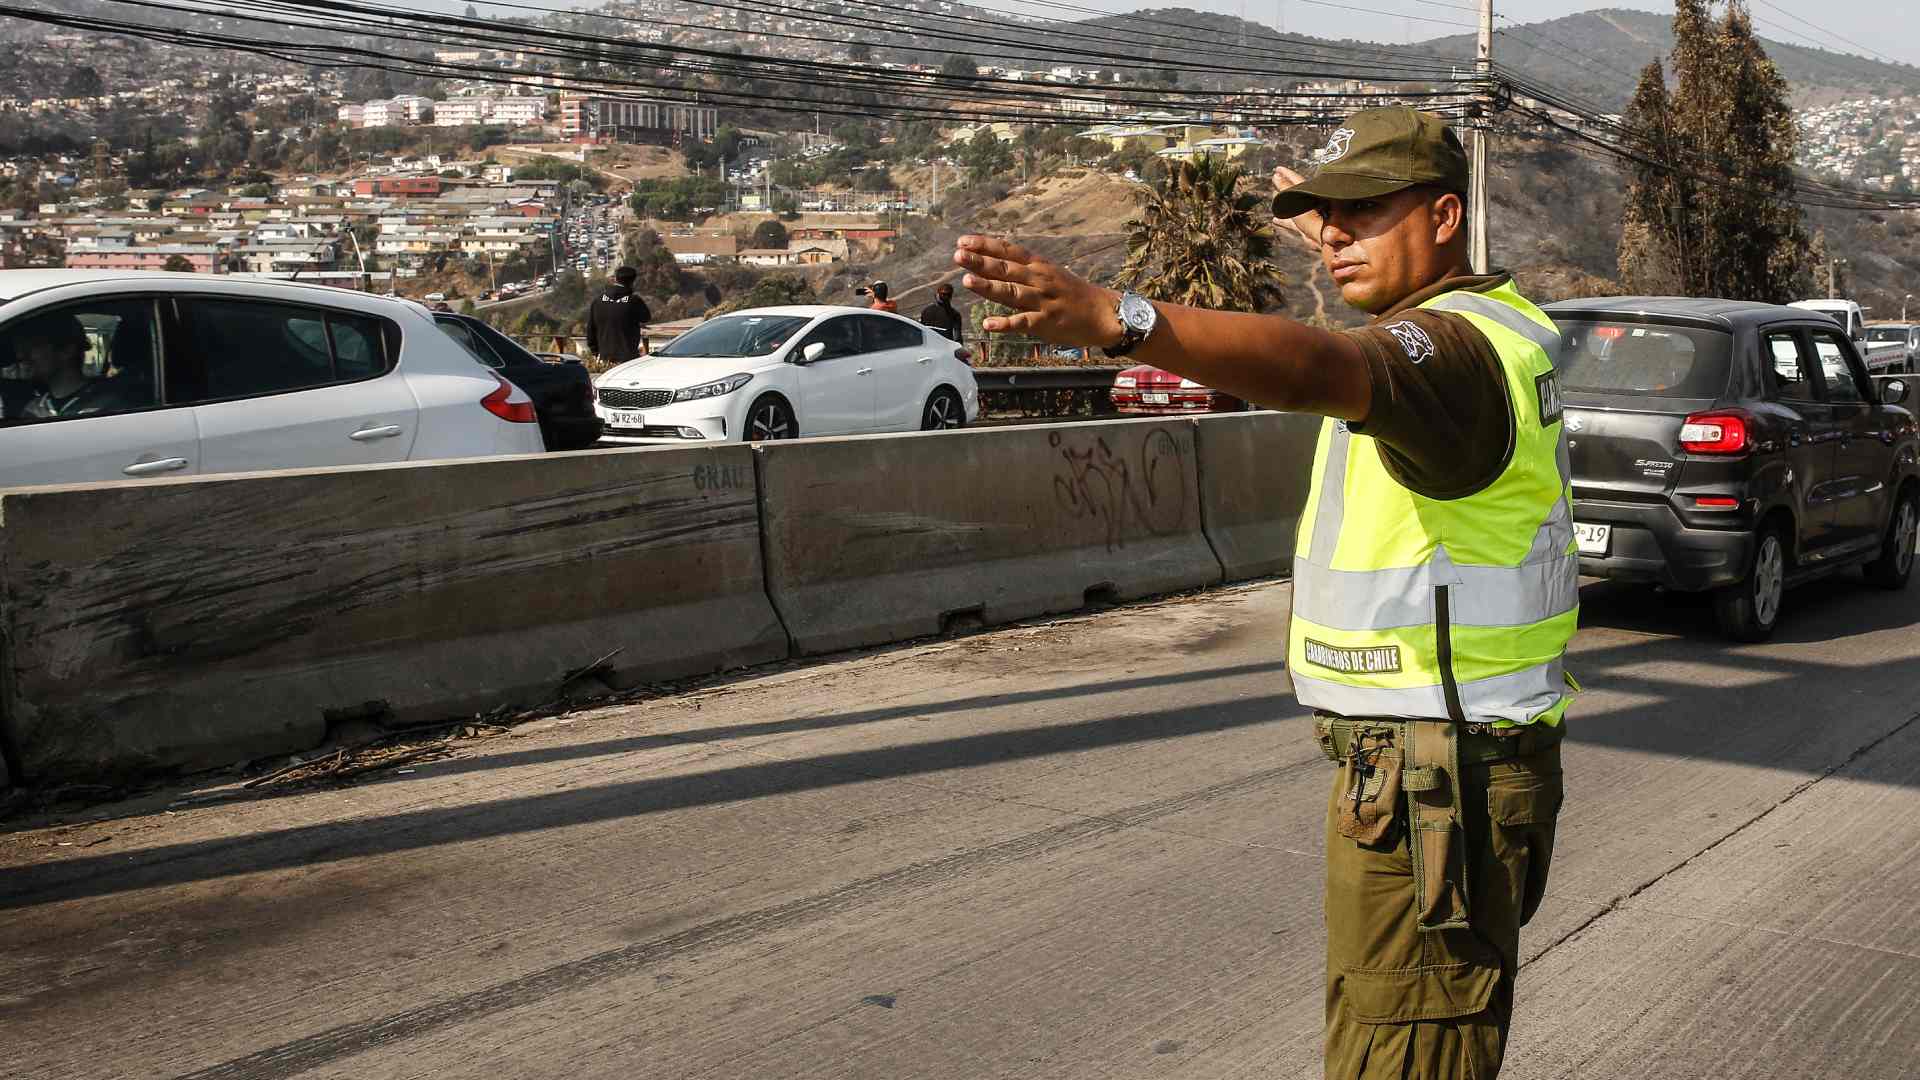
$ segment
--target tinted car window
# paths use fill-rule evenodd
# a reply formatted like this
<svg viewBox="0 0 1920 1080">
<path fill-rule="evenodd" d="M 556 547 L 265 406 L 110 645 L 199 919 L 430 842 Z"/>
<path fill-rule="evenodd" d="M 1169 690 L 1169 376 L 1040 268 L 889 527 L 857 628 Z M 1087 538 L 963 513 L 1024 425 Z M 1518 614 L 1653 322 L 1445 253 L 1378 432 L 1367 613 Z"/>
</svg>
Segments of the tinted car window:
<svg viewBox="0 0 1920 1080">
<path fill-rule="evenodd" d="M 1562 331 L 1562 347 L 1555 361 L 1561 384 L 1565 390 L 1652 397 L 1715 398 L 1727 387 L 1732 349 L 1730 335 L 1722 331 L 1665 325 L 1600 321 L 1579 321 L 1562 316 L 1555 319 Z"/>
<path fill-rule="evenodd" d="M 1891 342 L 1904 343 L 1908 338 L 1907 332 L 1899 328 L 1869 328 L 1867 335 L 1867 341 L 1880 343 Z"/>
<path fill-rule="evenodd" d="M 161 403 L 157 365 L 161 355 L 159 326 L 154 301 L 147 299 L 93 301 L 31 314 L 0 327 L 0 413 L 9 424 L 128 412 L 155 407 Z"/>
<path fill-rule="evenodd" d="M 898 320 L 875 316 L 862 316 L 864 343 L 864 351 L 870 352 L 897 349 L 920 348 L 924 343 L 924 335 L 921 329 Z"/>
<path fill-rule="evenodd" d="M 1804 354 L 1798 335 L 1791 331 L 1775 331 L 1765 335 L 1764 344 L 1773 374 L 1777 394 L 1781 399 L 1796 401 L 1815 401 L 1818 397 L 1811 371 L 1811 363 Z"/>
<path fill-rule="evenodd" d="M 803 340 L 800 346 L 801 352 L 814 343 L 824 343 L 827 348 L 821 359 L 826 359 L 857 354 L 861 350 L 856 317 L 844 316 L 830 319 L 814 329 Z"/>
<path fill-rule="evenodd" d="M 377 376 L 392 368 L 384 321 L 375 318 L 284 304 L 219 299 L 183 298 L 178 302 L 185 330 L 181 370 L 169 372 L 169 396 L 182 401 L 210 401 L 311 388 Z"/>
<path fill-rule="evenodd" d="M 381 319 L 340 313 L 328 313 L 326 321 L 334 353 L 335 381 L 355 381 L 380 375 L 388 369 L 384 347 Z"/>
<path fill-rule="evenodd" d="M 469 325 L 457 319 L 437 319 L 435 321 L 440 330 L 459 344 L 475 359 L 490 367 L 497 368 L 505 366 L 503 362 Z"/>
<path fill-rule="evenodd" d="M 1828 331 L 1816 330 L 1811 333 L 1812 342 L 1824 377 L 1829 402 L 1844 404 L 1863 404 L 1869 399 L 1859 385 L 1846 356 L 1845 348 L 1840 337 Z"/>
</svg>

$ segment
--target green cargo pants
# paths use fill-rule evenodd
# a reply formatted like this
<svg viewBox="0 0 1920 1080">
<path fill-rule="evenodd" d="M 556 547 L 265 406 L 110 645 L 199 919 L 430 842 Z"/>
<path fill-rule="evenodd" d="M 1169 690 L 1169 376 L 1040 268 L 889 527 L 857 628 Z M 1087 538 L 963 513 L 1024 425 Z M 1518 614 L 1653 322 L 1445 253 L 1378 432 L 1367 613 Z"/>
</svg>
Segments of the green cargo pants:
<svg viewBox="0 0 1920 1080">
<path fill-rule="evenodd" d="M 1511 1015 L 1520 929 L 1533 915 L 1544 893 L 1563 788 L 1558 735 L 1542 730 L 1522 741 L 1466 732 L 1460 735 L 1460 808 L 1470 926 L 1455 930 L 1418 930 L 1405 794 L 1398 794 L 1391 827 L 1372 845 L 1350 839 L 1338 828 L 1343 798 L 1353 794 L 1344 770 L 1337 771 L 1328 813 L 1326 915 L 1328 933 L 1325 1062 L 1326 1080 L 1492 1080 L 1499 1072 Z M 1323 746 L 1334 753 L 1323 726 Z M 1526 753 L 1502 757 L 1509 747 Z"/>
</svg>

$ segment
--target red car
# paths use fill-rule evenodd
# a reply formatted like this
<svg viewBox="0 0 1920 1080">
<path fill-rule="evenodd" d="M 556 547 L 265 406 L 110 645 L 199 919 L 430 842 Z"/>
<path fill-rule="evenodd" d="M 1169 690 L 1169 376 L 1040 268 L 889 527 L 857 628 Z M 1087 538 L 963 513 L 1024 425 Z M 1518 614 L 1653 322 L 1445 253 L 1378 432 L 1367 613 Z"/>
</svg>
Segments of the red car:
<svg viewBox="0 0 1920 1080">
<path fill-rule="evenodd" d="M 1178 375 L 1145 364 L 1123 370 L 1115 376 L 1110 396 L 1117 411 L 1124 415 L 1174 415 L 1190 413 L 1237 412 L 1249 408 L 1243 400 L 1183 378 Z"/>
</svg>

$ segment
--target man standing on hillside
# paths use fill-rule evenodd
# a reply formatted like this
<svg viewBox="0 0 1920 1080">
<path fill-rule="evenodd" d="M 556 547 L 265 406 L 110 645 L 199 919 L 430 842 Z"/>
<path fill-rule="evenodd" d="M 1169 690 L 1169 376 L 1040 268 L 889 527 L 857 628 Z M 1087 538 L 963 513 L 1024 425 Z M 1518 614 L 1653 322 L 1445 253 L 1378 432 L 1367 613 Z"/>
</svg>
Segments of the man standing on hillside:
<svg viewBox="0 0 1920 1080">
<path fill-rule="evenodd" d="M 954 257 L 970 290 L 1015 310 L 984 325 L 1065 345 L 1096 345 L 1270 407 L 1325 415 L 1298 537 L 1287 661 L 1298 702 L 1314 712 L 1317 743 L 1338 767 L 1326 819 L 1326 1076 L 1333 1080 L 1490 1080 L 1499 1072 L 1511 1016 L 1520 931 L 1543 897 L 1562 792 L 1559 746 L 1572 687 L 1562 659 L 1578 618 L 1577 561 L 1555 370 L 1558 330 L 1503 274 L 1470 274 L 1464 204 L 1469 168 L 1458 138 L 1437 116 L 1393 107 L 1355 113 L 1331 136 L 1319 174 L 1278 194 L 1273 211 L 1313 241 L 1346 302 L 1375 316 L 1369 327 L 1332 333 L 1284 317 L 1182 308 L 1099 287 L 1005 239 L 963 236 Z"/>
<path fill-rule="evenodd" d="M 586 320 L 586 337 L 589 350 L 605 363 L 620 363 L 640 356 L 643 346 L 643 329 L 651 320 L 650 310 L 643 299 L 634 294 L 633 287 L 638 272 L 634 267 L 622 265 L 614 271 L 612 283 L 590 305 Z"/>
<path fill-rule="evenodd" d="M 963 320 L 953 303 L 954 291 L 952 285 L 944 282 L 937 286 L 935 302 L 926 306 L 919 315 L 919 322 L 949 337 L 957 344 L 964 344 Z"/>
</svg>

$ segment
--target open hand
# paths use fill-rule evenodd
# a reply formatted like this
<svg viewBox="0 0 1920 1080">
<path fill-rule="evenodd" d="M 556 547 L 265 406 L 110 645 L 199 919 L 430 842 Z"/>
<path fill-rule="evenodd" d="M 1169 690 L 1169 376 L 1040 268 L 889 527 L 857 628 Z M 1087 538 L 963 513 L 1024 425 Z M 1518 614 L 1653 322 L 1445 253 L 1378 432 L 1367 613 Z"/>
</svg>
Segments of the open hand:
<svg viewBox="0 0 1920 1080">
<path fill-rule="evenodd" d="M 962 284 L 981 297 L 1013 309 L 1015 314 L 985 319 L 983 329 L 990 333 L 1022 333 L 1059 346 L 1107 346 L 1117 344 L 1125 333 L 1118 316 L 1118 293 L 1094 284 L 1006 239 L 968 234 L 957 241 L 954 263 L 967 271 Z"/>
</svg>

